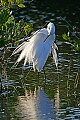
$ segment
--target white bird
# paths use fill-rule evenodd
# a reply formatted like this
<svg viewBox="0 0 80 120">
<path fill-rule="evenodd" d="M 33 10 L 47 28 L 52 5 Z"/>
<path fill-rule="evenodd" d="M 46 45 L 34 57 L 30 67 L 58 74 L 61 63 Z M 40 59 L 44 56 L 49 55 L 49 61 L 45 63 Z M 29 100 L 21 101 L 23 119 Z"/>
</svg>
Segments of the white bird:
<svg viewBox="0 0 80 120">
<path fill-rule="evenodd" d="M 24 60 L 24 65 L 25 67 L 26 63 L 32 64 L 33 66 L 34 71 L 38 70 L 36 71 L 40 72 L 42 70 L 46 62 L 50 52 L 52 51 L 53 55 L 53 58 L 56 65 L 57 67 L 57 55 L 56 51 L 57 47 L 55 43 L 54 44 L 55 36 L 55 26 L 54 24 L 50 22 L 47 26 L 47 28 L 44 28 L 39 30 L 34 33 L 34 34 L 31 38 L 30 37 L 28 41 L 29 42 L 25 41 L 21 44 L 13 51 L 12 55 L 13 55 L 21 51 L 22 51 L 16 62 L 17 63 L 19 63 L 23 58 Z"/>
</svg>

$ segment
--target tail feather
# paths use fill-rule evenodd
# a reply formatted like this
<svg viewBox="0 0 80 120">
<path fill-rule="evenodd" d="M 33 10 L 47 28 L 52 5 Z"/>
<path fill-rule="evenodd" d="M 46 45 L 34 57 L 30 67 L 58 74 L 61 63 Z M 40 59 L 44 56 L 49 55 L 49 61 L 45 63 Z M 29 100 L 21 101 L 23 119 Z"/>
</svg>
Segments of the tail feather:
<svg viewBox="0 0 80 120">
<path fill-rule="evenodd" d="M 27 48 L 26 51 L 27 49 L 25 56 L 24 65 L 25 67 L 26 63 L 27 61 L 30 65 L 33 61 L 34 52 L 32 51 L 34 51 L 33 46 L 34 45 L 30 43 L 27 47 Z"/>
<path fill-rule="evenodd" d="M 28 61 L 28 58 L 26 54 L 24 62 L 24 66 L 25 66 L 27 61 Z"/>
<path fill-rule="evenodd" d="M 18 46 L 13 52 L 11 56 L 16 55 L 14 54 L 18 53 L 23 50 L 27 43 L 28 42 L 24 42 Z"/>
<path fill-rule="evenodd" d="M 23 59 L 25 58 L 27 49 L 24 48 L 17 60 L 18 63 Z"/>
<path fill-rule="evenodd" d="M 57 68 L 58 65 L 58 59 L 56 49 L 58 49 L 57 44 L 56 46 L 55 42 L 52 48 L 53 59 Z"/>
<path fill-rule="evenodd" d="M 16 68 L 18 64 L 17 60 L 11 68 L 12 70 L 12 68 Z"/>
<path fill-rule="evenodd" d="M 58 48 L 55 42 L 53 46 L 54 48 L 54 49 L 58 50 Z"/>
<path fill-rule="evenodd" d="M 31 41 L 27 42 L 26 41 L 24 42 L 17 47 L 13 52 L 11 56 L 15 54 L 20 52 L 21 50 L 21 53 L 18 58 L 14 65 L 15 65 L 21 61 L 22 59 L 26 59 L 24 61 L 24 67 L 26 63 L 26 62 L 30 62 L 28 63 L 32 62 L 32 58 L 33 59 L 31 52 L 32 54 L 33 50 L 33 48 L 32 50 L 33 46 L 32 42 L 34 41 L 29 42 Z"/>
</svg>

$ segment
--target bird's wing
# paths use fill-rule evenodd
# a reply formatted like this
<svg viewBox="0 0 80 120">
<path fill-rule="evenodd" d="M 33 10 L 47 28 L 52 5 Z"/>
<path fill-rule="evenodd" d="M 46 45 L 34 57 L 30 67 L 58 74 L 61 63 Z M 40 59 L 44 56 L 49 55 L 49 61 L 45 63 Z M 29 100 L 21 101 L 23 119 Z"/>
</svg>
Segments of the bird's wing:
<svg viewBox="0 0 80 120">
<path fill-rule="evenodd" d="M 45 39 L 42 38 L 42 42 L 39 47 L 39 44 L 38 46 L 38 50 L 37 48 L 38 53 L 36 54 L 37 56 L 36 63 L 35 61 L 36 69 L 39 71 L 37 72 L 41 71 L 45 64 L 48 57 L 49 53 L 51 49 L 51 47 L 53 43 L 53 37 L 49 36 L 46 40 L 46 41 L 44 41 Z M 46 35 L 45 38 L 47 37 Z"/>
<path fill-rule="evenodd" d="M 54 43 L 52 47 L 52 48 L 53 59 L 57 68 L 58 65 L 58 61 L 57 52 L 58 48 L 56 44 Z"/>
<path fill-rule="evenodd" d="M 47 30 L 45 28 L 43 29 L 42 29 L 38 31 L 33 35 L 35 36 L 32 36 L 29 40 L 29 42 L 24 42 L 15 49 L 12 54 L 13 55 L 21 51 L 22 51 L 19 57 L 16 62 L 16 63 L 20 62 L 24 57 L 25 59 L 24 64 L 25 66 L 26 62 L 33 63 L 34 59 L 36 62 L 37 60 L 40 56 L 42 51 L 43 43 L 44 40 L 48 34 Z"/>
<path fill-rule="evenodd" d="M 26 50 L 26 55 L 24 65 L 25 65 L 28 60 L 29 64 L 31 62 L 35 65 L 33 65 L 34 67 L 37 63 L 38 60 L 39 62 L 40 55 L 41 57 L 43 50 L 42 52 L 43 48 L 43 43 L 46 38 L 46 37 L 48 34 L 47 30 L 45 29 L 41 29 L 39 32 L 32 37 L 27 47 L 28 53 Z"/>
<path fill-rule="evenodd" d="M 45 28 L 38 30 L 37 31 L 33 33 L 31 37 L 28 37 L 24 39 L 19 40 L 21 41 L 24 41 L 23 43 L 18 46 L 13 52 L 11 55 L 12 56 L 18 53 L 24 49 L 27 44 L 28 46 L 28 42 L 30 42 L 32 40 L 37 39 L 32 37 L 36 36 L 37 38 L 39 32 L 40 33 L 45 33 L 43 34 L 47 35 L 47 32 Z M 29 41 L 25 41 L 23 40 L 27 40 Z"/>
</svg>

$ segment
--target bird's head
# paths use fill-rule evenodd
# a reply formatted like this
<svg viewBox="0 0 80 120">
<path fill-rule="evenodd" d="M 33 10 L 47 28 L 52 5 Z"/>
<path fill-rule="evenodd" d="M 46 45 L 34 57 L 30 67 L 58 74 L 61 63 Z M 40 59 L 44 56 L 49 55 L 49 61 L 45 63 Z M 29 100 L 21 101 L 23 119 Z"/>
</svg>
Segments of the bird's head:
<svg viewBox="0 0 80 120">
<path fill-rule="evenodd" d="M 55 25 L 51 22 L 47 25 L 48 35 L 50 35 L 54 36 L 54 40 L 55 38 Z"/>
</svg>

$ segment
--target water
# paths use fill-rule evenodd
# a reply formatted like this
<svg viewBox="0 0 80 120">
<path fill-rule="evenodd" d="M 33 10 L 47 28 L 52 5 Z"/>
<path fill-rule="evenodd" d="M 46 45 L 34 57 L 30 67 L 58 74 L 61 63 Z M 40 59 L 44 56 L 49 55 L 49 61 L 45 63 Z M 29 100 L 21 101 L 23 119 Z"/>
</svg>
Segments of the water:
<svg viewBox="0 0 80 120">
<path fill-rule="evenodd" d="M 75 29 L 79 31 L 79 25 L 80 25 L 79 21 L 78 14 L 80 10 L 79 7 L 79 2 L 78 4 L 70 4 L 69 6 L 69 0 L 66 6 L 64 4 L 53 2 L 47 2 L 43 1 L 43 3 L 40 3 L 40 1 L 35 1 L 30 4 L 26 10 L 20 10 L 15 13 L 15 16 L 17 20 L 22 18 L 26 19 L 27 17 L 28 21 L 33 22 L 35 30 L 36 29 L 41 28 L 47 22 L 51 21 L 55 23 L 56 27 L 56 42 L 58 46 L 58 61 L 59 59 L 58 72 L 53 62 L 51 54 L 49 57 L 47 62 L 45 66 L 46 76 L 46 82 L 45 84 L 44 75 L 44 71 L 41 72 L 38 79 L 38 74 L 33 72 L 35 71 L 29 68 L 33 67 L 28 65 L 24 68 L 22 67 L 23 63 L 22 61 L 17 68 L 11 69 L 12 66 L 18 55 L 15 55 L 15 57 L 9 58 L 7 64 L 6 58 L 8 58 L 12 52 L 14 48 L 11 48 L 7 49 L 5 54 L 4 55 L 4 61 L 1 61 L 0 71 L 0 75 L 2 82 L 2 93 L 0 97 L 0 119 L 2 120 L 6 119 L 7 120 L 79 120 L 80 118 L 80 87 L 79 89 L 80 83 L 80 53 L 77 53 L 74 49 L 70 44 L 66 44 L 62 39 L 61 34 L 67 31 L 65 27 L 61 25 L 67 25 L 67 23 L 66 22 L 62 20 L 60 16 L 65 17 L 66 19 L 70 24 L 70 25 L 75 27 Z M 0 55 L 2 55 L 3 51 L 4 50 L 0 49 Z M 75 5 L 75 10 L 74 8 L 73 10 L 74 6 Z M 17 16 L 18 14 L 19 12 L 19 16 Z M 72 26 L 71 31 L 73 28 Z M 40 85 L 39 83 L 40 80 Z"/>
</svg>

